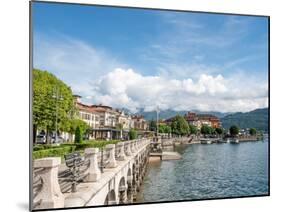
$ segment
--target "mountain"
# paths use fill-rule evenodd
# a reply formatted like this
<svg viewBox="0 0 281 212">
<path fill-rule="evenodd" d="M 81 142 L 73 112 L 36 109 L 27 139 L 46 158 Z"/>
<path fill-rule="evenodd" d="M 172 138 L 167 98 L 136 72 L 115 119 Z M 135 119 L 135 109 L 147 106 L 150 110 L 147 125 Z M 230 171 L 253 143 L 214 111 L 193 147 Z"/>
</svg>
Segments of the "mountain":
<svg viewBox="0 0 281 212">
<path fill-rule="evenodd" d="M 223 128 L 227 129 L 232 125 L 236 125 L 240 128 L 254 128 L 268 132 L 268 108 L 264 108 L 260 109 L 257 109 L 249 112 L 241 113 L 243 112 L 231 113 L 223 113 L 214 111 L 210 112 L 199 111 L 195 110 L 191 112 L 195 112 L 198 114 L 209 114 L 217 116 L 221 120 Z M 169 110 L 161 110 L 159 113 L 159 119 L 167 119 L 173 117 L 177 115 L 184 115 L 188 112 L 186 111 L 176 111 L 168 109 Z M 135 114 L 138 114 L 143 115 L 146 120 L 156 120 L 156 112 L 154 111 L 147 112 L 142 109 L 141 109 Z"/>
<path fill-rule="evenodd" d="M 159 113 L 159 119 L 167 119 L 173 117 L 177 115 L 184 115 L 188 112 L 186 111 L 176 111 L 168 109 L 169 110 L 161 110 Z M 156 120 L 156 111 L 153 111 L 147 112 L 142 109 L 136 114 L 140 114 L 143 115 L 146 120 Z M 194 112 L 198 114 L 211 114 L 216 116 L 220 118 L 221 118 L 229 114 L 230 113 L 212 112 L 204 112 L 195 110 L 191 111 Z"/>
<path fill-rule="evenodd" d="M 258 109 L 248 112 L 243 113 L 239 112 L 227 115 L 221 118 L 222 126 L 226 129 L 227 129 L 232 125 L 236 125 L 240 127 L 238 128 L 254 128 L 268 132 L 268 108 L 261 108 L 263 109 Z"/>
</svg>

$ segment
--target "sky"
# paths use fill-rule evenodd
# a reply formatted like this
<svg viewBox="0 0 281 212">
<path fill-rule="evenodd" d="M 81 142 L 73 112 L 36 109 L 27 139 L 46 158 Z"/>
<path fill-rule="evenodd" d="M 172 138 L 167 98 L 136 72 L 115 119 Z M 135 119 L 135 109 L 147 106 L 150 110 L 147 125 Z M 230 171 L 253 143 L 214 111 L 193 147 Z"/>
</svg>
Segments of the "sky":
<svg viewBox="0 0 281 212">
<path fill-rule="evenodd" d="M 183 110 L 217 111 L 224 112 L 245 112 L 268 106 L 268 20 L 264 17 L 244 16 L 201 13 L 105 7 L 79 5 L 33 2 L 33 67 L 51 72 L 72 88 L 73 93 L 82 96 L 82 101 L 88 104 L 103 104 L 118 108 L 126 108 L 135 113 L 142 108 L 146 111 L 152 111 L 158 107 L 162 110 L 170 109 L 178 111 Z"/>
</svg>

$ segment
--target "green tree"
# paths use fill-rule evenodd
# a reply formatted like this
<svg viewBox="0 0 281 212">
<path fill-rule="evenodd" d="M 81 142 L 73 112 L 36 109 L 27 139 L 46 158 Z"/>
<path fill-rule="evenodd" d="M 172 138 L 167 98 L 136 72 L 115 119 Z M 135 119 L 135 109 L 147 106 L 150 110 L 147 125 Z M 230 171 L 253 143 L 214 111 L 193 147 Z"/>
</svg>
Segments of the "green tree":
<svg viewBox="0 0 281 212">
<path fill-rule="evenodd" d="M 157 124 L 156 121 L 152 120 L 149 122 L 149 130 L 152 131 L 156 132 L 157 128 Z"/>
<path fill-rule="evenodd" d="M 73 95 L 70 87 L 56 77 L 52 74 L 46 71 L 42 71 L 37 69 L 33 69 L 32 77 L 33 79 L 33 128 L 33 136 L 35 140 L 37 130 L 46 130 L 47 134 L 55 129 L 56 118 L 57 118 L 58 130 L 64 129 L 74 110 L 74 106 Z"/>
<path fill-rule="evenodd" d="M 196 126 L 192 125 L 189 125 L 191 135 L 192 134 L 197 134 L 198 130 Z"/>
<path fill-rule="evenodd" d="M 129 139 L 132 140 L 137 138 L 137 131 L 133 129 L 130 129 L 129 134 Z"/>
<path fill-rule="evenodd" d="M 223 129 L 221 128 L 217 128 L 216 127 L 215 132 L 219 135 L 223 134 Z"/>
<path fill-rule="evenodd" d="M 163 124 L 162 124 L 160 125 L 159 126 L 159 133 L 171 133 L 171 127 L 167 125 Z"/>
<path fill-rule="evenodd" d="M 177 135 L 185 135 L 190 133 L 190 131 L 189 126 L 187 122 L 184 118 L 184 117 L 177 115 L 171 125 L 172 132 Z"/>
<path fill-rule="evenodd" d="M 230 134 L 233 136 L 234 136 L 238 135 L 239 131 L 239 130 L 238 126 L 234 125 L 232 125 L 229 129 Z"/>
<path fill-rule="evenodd" d="M 170 126 L 168 125 L 166 125 L 164 131 L 164 133 L 168 133 L 168 134 L 172 132 L 172 130 Z"/>
<path fill-rule="evenodd" d="M 165 125 L 159 125 L 159 129 L 158 132 L 161 133 L 165 133 Z"/>
<path fill-rule="evenodd" d="M 249 130 L 250 135 L 252 135 L 252 136 L 257 134 L 257 130 L 254 128 L 250 128 L 250 132 Z"/>
<path fill-rule="evenodd" d="M 80 126 L 77 126 L 75 132 L 75 143 L 81 143 L 82 141 L 83 133 Z"/>
<path fill-rule="evenodd" d="M 68 126 L 67 132 L 68 132 L 73 135 L 73 133 L 74 135 L 78 126 L 81 130 L 82 136 L 86 134 L 90 128 L 90 127 L 87 123 L 82 120 L 78 119 L 70 119 L 68 122 L 69 128 Z"/>
<path fill-rule="evenodd" d="M 208 135 L 213 133 L 213 131 L 212 127 L 209 126 L 204 124 L 205 125 L 202 125 L 201 129 L 201 133 L 205 135 Z"/>
</svg>

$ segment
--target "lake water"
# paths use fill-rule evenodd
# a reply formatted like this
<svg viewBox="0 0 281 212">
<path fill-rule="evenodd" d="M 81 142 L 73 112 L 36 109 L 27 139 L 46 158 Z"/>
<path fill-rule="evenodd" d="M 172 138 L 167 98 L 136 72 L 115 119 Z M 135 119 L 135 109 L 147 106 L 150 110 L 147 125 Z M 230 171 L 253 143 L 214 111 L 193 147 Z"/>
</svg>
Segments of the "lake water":
<svg viewBox="0 0 281 212">
<path fill-rule="evenodd" d="M 236 144 L 213 144 L 209 145 L 197 144 L 181 146 L 175 149 L 182 155 L 182 159 L 175 161 L 166 161 L 150 163 L 147 173 L 137 198 L 137 202 L 155 202 L 160 201 L 189 200 L 215 198 L 234 197 L 258 195 L 267 195 L 269 190 L 268 183 L 268 142 L 259 141 L 257 142 L 247 142 Z"/>
</svg>

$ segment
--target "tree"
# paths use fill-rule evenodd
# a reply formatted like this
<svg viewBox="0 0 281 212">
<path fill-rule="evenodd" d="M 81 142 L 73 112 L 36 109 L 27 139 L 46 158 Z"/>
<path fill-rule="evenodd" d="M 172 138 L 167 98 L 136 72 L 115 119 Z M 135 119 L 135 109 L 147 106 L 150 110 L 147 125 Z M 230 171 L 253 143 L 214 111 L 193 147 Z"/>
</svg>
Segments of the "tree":
<svg viewBox="0 0 281 212">
<path fill-rule="evenodd" d="M 184 117 L 177 115 L 173 121 L 171 125 L 172 132 L 177 135 L 185 135 L 190 133 L 190 131 L 189 126 L 187 122 L 184 118 Z"/>
<path fill-rule="evenodd" d="M 75 132 L 75 143 L 81 143 L 82 142 L 82 138 L 83 134 L 81 129 L 80 126 L 77 126 Z"/>
<path fill-rule="evenodd" d="M 239 131 L 239 130 L 238 126 L 234 125 L 232 125 L 229 129 L 231 135 L 234 136 L 238 135 Z"/>
<path fill-rule="evenodd" d="M 212 134 L 213 130 L 212 127 L 209 126 L 204 124 L 205 125 L 202 125 L 201 129 L 201 133 L 205 135 L 207 135 Z"/>
<path fill-rule="evenodd" d="M 159 129 L 158 132 L 161 133 L 165 133 L 165 125 L 159 125 Z"/>
<path fill-rule="evenodd" d="M 152 131 L 156 132 L 157 128 L 157 124 L 156 121 L 152 120 L 149 122 L 149 130 Z"/>
<path fill-rule="evenodd" d="M 162 124 L 160 125 L 159 126 L 159 133 L 171 133 L 171 127 L 167 125 L 163 124 Z"/>
<path fill-rule="evenodd" d="M 192 134 L 197 134 L 198 130 L 196 126 L 192 125 L 189 125 L 191 135 Z"/>
<path fill-rule="evenodd" d="M 171 127 L 169 125 L 165 125 L 164 133 L 166 133 L 170 134 L 172 131 Z"/>
<path fill-rule="evenodd" d="M 70 87 L 50 73 L 46 71 L 42 71 L 37 69 L 33 69 L 33 117 L 33 136 L 35 140 L 37 130 L 46 130 L 47 134 L 55 129 L 56 118 L 57 118 L 58 130 L 64 129 L 68 121 L 71 117 L 71 112 L 73 112 L 75 107 L 74 106 L 73 95 Z"/>
<path fill-rule="evenodd" d="M 129 134 L 129 139 L 132 140 L 137 138 L 137 134 L 136 130 L 132 129 L 130 129 Z"/>
<path fill-rule="evenodd" d="M 251 128 L 249 132 L 251 134 L 249 135 L 253 135 L 252 136 L 257 134 L 257 130 L 255 128 Z"/>
<path fill-rule="evenodd" d="M 215 132 L 219 135 L 223 134 L 223 129 L 221 128 L 217 128 L 216 127 Z"/>
<path fill-rule="evenodd" d="M 75 135 L 77 127 L 79 127 L 81 129 L 82 139 L 84 134 L 85 135 L 88 131 L 90 128 L 90 127 L 87 123 L 82 120 L 78 119 L 70 119 L 67 124 L 68 124 L 69 128 L 68 126 L 67 132 L 68 132 L 73 135 L 74 133 Z"/>
</svg>

